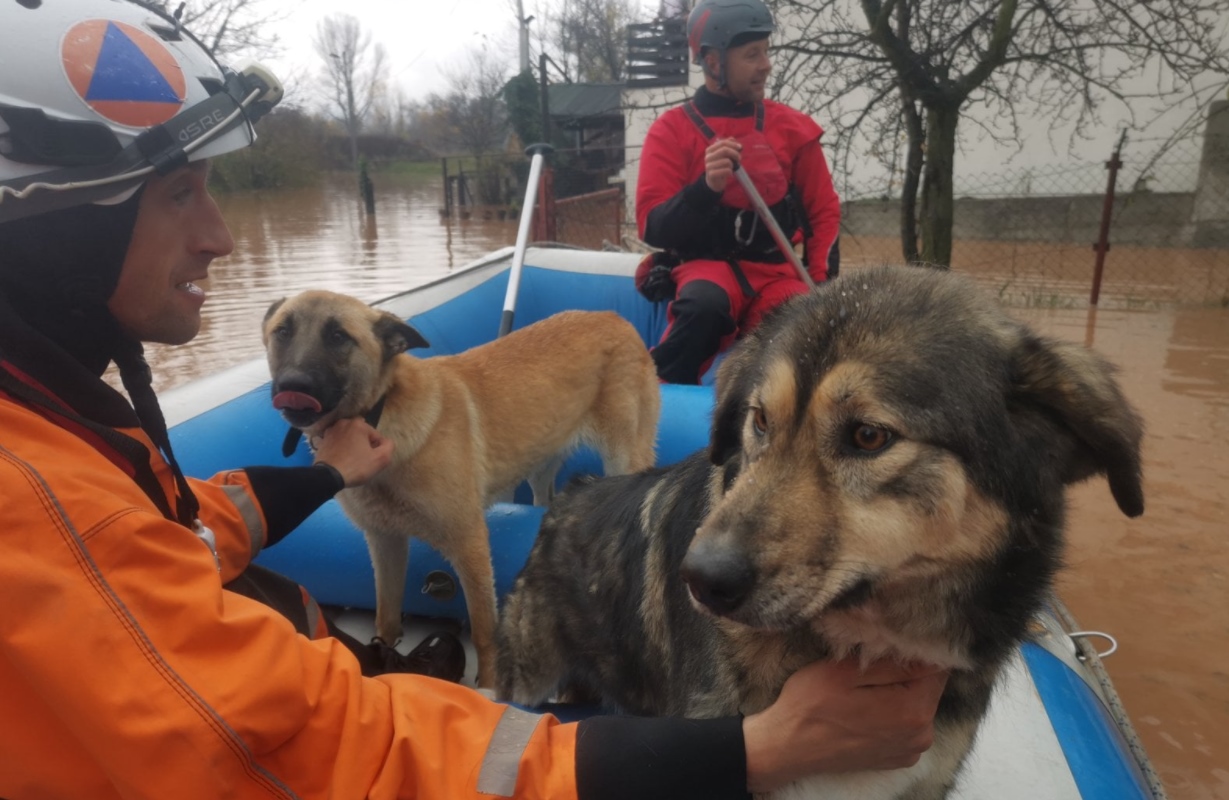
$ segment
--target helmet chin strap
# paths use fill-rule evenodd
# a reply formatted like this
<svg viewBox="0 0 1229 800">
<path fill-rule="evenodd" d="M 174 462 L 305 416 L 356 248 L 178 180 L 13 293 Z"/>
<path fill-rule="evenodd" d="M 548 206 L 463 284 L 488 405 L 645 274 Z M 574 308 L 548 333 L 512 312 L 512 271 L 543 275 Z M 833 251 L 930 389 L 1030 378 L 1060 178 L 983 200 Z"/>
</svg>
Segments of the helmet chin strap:
<svg viewBox="0 0 1229 800">
<path fill-rule="evenodd" d="M 725 90 L 728 85 L 726 78 L 726 50 L 717 50 L 718 54 L 716 71 L 709 68 L 709 62 L 707 58 L 702 59 L 701 63 L 705 76 L 717 81 L 719 89 Z"/>
</svg>

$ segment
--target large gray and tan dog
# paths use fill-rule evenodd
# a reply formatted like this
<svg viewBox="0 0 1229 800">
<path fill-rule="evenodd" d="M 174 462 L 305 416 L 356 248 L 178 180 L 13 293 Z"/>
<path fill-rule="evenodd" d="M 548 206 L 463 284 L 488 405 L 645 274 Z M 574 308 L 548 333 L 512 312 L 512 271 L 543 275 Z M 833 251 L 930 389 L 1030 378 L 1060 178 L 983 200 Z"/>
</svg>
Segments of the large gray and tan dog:
<svg viewBox="0 0 1229 800">
<path fill-rule="evenodd" d="M 338 419 L 366 414 L 382 402 L 378 431 L 394 442 L 393 464 L 369 483 L 342 491 L 337 497 L 346 515 L 364 532 L 376 574 L 376 633 L 390 643 L 401 636 L 401 615 L 410 535 L 430 543 L 456 568 L 467 603 L 478 664 L 478 685 L 493 685 L 496 600 L 484 509 L 528 476 L 538 504 L 548 499 L 558 467 L 569 451 L 585 443 L 600 453 L 606 475 L 618 475 L 652 466 L 660 397 L 654 366 L 638 333 L 631 324 L 610 312 L 564 312 L 457 355 L 416 359 L 403 351 L 428 343 L 405 321 L 348 296 L 322 291 L 309 291 L 271 305 L 262 329 L 272 380 L 273 401 L 290 424 L 311 436 Z"/>
<path fill-rule="evenodd" d="M 1139 419 L 1120 392 L 1107 362 L 1080 346 L 1039 337 L 1005 315 L 990 298 L 959 276 L 922 268 L 880 268 L 856 272 L 789 302 L 739 345 L 719 369 L 710 448 L 671 468 L 577 484 L 557 496 L 500 620 L 498 696 L 531 705 L 571 687 L 630 713 L 711 716 L 756 712 L 771 703 L 789 674 L 807 662 L 852 654 L 926 661 L 953 669 L 936 718 L 935 744 L 914 768 L 885 772 L 810 777 L 772 797 L 934 800 L 948 794 L 987 708 L 992 687 L 1049 591 L 1062 551 L 1065 485 L 1103 473 L 1120 508 L 1131 517 L 1142 513 Z"/>
</svg>

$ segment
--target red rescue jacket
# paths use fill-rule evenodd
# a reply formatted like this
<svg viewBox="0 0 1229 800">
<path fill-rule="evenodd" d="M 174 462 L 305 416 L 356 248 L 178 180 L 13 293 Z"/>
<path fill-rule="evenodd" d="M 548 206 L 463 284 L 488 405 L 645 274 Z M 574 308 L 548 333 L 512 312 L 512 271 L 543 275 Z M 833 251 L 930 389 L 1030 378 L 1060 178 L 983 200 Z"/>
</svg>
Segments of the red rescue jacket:
<svg viewBox="0 0 1229 800">
<path fill-rule="evenodd" d="M 673 251 L 682 259 L 704 258 L 767 261 L 783 260 L 766 229 L 756 232 L 752 250 L 740 249 L 736 235 L 744 239 L 754 222 L 744 213 L 740 222 L 734 209 L 723 208 L 722 195 L 710 190 L 704 180 L 704 153 L 711 141 L 681 105 L 662 114 L 650 128 L 642 150 L 636 196 L 636 215 L 641 237 L 650 245 Z M 701 88 L 691 102 L 716 137 L 754 138 L 758 129 L 776 156 L 792 190 L 796 222 L 792 230 L 783 225 L 786 234 L 806 239 L 804 262 L 816 282 L 826 279 L 828 254 L 839 233 L 840 206 L 820 143 L 823 131 L 810 117 L 769 99 L 760 104 L 737 103 Z M 762 107 L 762 122 L 757 127 L 756 106 Z M 738 204 L 728 198 L 725 205 Z"/>
</svg>

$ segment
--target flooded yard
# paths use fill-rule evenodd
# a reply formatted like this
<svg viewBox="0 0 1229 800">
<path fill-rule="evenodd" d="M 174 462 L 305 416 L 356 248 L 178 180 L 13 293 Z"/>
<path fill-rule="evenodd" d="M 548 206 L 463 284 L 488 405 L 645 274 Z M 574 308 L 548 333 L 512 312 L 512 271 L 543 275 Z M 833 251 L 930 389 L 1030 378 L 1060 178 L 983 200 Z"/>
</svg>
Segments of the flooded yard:
<svg viewBox="0 0 1229 800">
<path fill-rule="evenodd" d="M 1053 310 L 1016 311 L 1017 316 L 1056 336 L 1087 343 L 1119 365 L 1124 391 L 1140 412 L 1147 426 L 1144 447 L 1145 515 L 1132 521 L 1119 514 L 1103 480 L 1090 482 L 1072 492 L 1067 568 L 1060 578 L 1059 592 L 1084 628 L 1109 632 L 1119 640 L 1120 650 L 1104 661 L 1171 798 L 1178 800 L 1229 799 L 1229 312 L 1218 308 L 1144 312 Z"/>
</svg>

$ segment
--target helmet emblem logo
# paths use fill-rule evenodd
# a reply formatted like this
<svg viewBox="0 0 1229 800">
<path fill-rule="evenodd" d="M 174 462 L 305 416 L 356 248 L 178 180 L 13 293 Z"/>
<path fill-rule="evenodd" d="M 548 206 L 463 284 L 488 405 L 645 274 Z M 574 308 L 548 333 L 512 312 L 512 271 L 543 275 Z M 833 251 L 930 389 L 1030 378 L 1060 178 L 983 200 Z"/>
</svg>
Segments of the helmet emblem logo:
<svg viewBox="0 0 1229 800">
<path fill-rule="evenodd" d="M 131 127 L 147 127 L 165 122 L 181 109 L 185 96 L 185 79 L 181 68 L 169 50 L 154 37 L 129 24 L 107 20 L 91 20 L 75 24 L 64 37 L 61 49 L 65 74 L 79 97 L 95 112 L 109 121 Z"/>
</svg>

